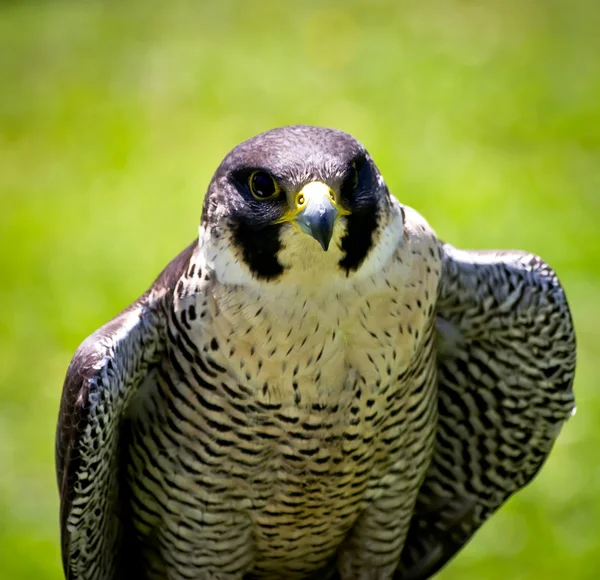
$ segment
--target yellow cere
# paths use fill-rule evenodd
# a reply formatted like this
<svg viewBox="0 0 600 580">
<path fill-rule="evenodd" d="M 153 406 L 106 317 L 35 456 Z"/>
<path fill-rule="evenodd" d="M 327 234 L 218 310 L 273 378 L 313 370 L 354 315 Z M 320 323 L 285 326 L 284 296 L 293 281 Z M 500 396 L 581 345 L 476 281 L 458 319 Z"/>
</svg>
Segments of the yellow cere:
<svg viewBox="0 0 600 580">
<path fill-rule="evenodd" d="M 281 223 L 293 221 L 299 213 L 305 209 L 312 199 L 323 197 L 327 197 L 330 202 L 336 209 L 339 216 L 349 215 L 351 212 L 338 204 L 334 191 L 325 183 L 318 181 L 308 182 L 296 195 L 294 207 L 286 212 L 285 215 L 275 221 L 274 223 Z"/>
</svg>

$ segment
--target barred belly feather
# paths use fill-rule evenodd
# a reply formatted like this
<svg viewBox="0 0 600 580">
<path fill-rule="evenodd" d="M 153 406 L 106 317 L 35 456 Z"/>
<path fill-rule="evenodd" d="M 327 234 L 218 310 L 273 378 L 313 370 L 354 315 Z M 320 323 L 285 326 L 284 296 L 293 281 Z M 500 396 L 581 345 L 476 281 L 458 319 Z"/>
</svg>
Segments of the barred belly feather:
<svg viewBox="0 0 600 580">
<path fill-rule="evenodd" d="M 302 577 L 331 564 L 339 547 L 338 568 L 349 579 L 369 560 L 369 552 L 377 555 L 369 565 L 396 566 L 419 488 L 430 459 L 436 425 L 436 368 L 433 347 L 434 305 L 439 267 L 437 253 L 422 255 L 420 249 L 409 264 L 391 264 L 387 276 L 350 285 L 333 299 L 325 293 L 289 296 L 289 288 L 280 288 L 278 296 L 256 294 L 253 300 L 246 289 L 223 288 L 200 265 L 178 288 L 175 305 L 169 315 L 167 351 L 132 406 L 129 476 L 135 525 L 151 578 L 196 578 L 198 569 L 211 578 L 238 577 L 243 573 L 262 578 Z M 418 260 L 431 262 L 431 277 L 416 285 L 405 284 L 407 270 L 423 266 Z M 364 562 L 353 562 L 357 540 Z"/>
</svg>

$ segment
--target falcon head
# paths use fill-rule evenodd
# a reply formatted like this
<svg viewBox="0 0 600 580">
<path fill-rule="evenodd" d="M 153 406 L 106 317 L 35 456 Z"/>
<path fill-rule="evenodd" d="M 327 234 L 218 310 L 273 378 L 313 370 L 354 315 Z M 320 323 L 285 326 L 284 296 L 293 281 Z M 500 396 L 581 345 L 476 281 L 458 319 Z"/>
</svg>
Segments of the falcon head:
<svg viewBox="0 0 600 580">
<path fill-rule="evenodd" d="M 253 279 L 270 280 L 297 279 L 326 272 L 347 277 L 357 272 L 382 241 L 382 231 L 391 223 L 391 197 L 382 177 L 374 162 L 363 146 L 350 135 L 340 131 L 312 126 L 287 126 L 262 133 L 240 144 L 225 157 L 212 179 L 205 198 L 201 230 L 215 245 L 215 255 L 222 268 L 242 267 Z"/>
</svg>

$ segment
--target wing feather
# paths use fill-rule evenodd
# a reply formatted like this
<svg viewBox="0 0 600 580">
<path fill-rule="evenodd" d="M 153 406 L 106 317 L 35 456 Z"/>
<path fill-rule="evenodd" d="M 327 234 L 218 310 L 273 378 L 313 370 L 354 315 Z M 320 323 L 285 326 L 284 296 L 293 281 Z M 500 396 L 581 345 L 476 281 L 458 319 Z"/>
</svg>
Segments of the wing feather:
<svg viewBox="0 0 600 580">
<path fill-rule="evenodd" d="M 56 467 L 60 501 L 60 514 L 63 566 L 67 579 L 104 580 L 131 577 L 121 565 L 125 528 L 121 515 L 123 508 L 120 461 L 123 443 L 121 436 L 123 420 L 128 404 L 151 366 L 159 359 L 164 345 L 165 310 L 168 306 L 172 290 L 187 266 L 195 244 L 191 245 L 167 267 L 148 291 L 129 307 L 86 339 L 77 350 L 68 368 L 61 400 L 56 437 Z"/>
<path fill-rule="evenodd" d="M 439 424 L 433 461 L 423 484 L 397 575 L 397 580 L 419 580 L 431 577 L 459 551 L 488 517 L 514 493 L 531 481 L 544 463 L 564 422 L 574 411 L 575 334 L 566 297 L 556 275 L 540 257 L 523 252 L 468 252 L 443 244 L 444 262 L 438 305 Z"/>
</svg>

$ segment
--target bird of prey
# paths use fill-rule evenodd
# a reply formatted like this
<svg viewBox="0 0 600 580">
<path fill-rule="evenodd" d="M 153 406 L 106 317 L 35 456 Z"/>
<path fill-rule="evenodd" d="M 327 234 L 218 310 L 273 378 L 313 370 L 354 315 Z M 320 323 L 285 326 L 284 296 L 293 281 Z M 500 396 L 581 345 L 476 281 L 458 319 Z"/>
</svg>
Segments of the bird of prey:
<svg viewBox="0 0 600 580">
<path fill-rule="evenodd" d="M 342 580 L 418 580 L 431 577 L 453 557 L 492 513 L 537 474 L 574 406 L 575 335 L 565 294 L 553 270 L 537 256 L 520 251 L 462 251 L 440 241 L 424 218 L 392 197 L 374 161 L 357 139 L 340 131 L 307 125 L 270 130 L 238 145 L 225 157 L 207 188 L 198 238 L 172 261 L 140 298 L 84 341 L 77 350 L 67 372 L 59 414 L 56 461 L 61 503 L 62 556 L 66 577 L 73 580 L 162 580 L 338 578 Z"/>
</svg>

